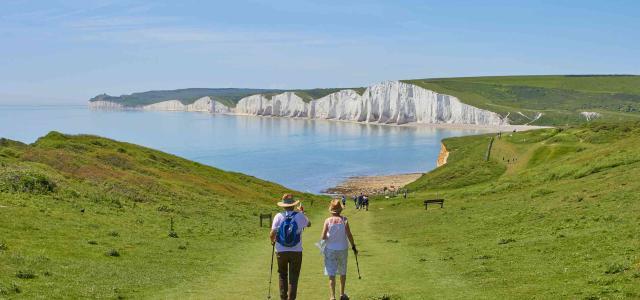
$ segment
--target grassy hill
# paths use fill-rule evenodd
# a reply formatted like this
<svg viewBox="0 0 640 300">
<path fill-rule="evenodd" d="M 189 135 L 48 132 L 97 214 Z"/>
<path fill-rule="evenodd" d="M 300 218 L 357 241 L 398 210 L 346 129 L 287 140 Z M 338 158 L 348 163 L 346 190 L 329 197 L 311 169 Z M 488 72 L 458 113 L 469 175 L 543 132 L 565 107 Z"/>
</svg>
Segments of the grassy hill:
<svg viewBox="0 0 640 300">
<path fill-rule="evenodd" d="M 387 201 L 376 216 L 376 223 L 384 235 L 393 236 L 415 263 L 423 265 L 426 273 L 443 273 L 465 284 L 464 298 L 518 298 L 525 297 L 587 299 L 640 297 L 640 181 L 640 122 L 619 124 L 593 124 L 565 129 L 550 129 L 503 135 L 494 142 L 489 161 L 484 161 L 490 135 L 446 139 L 444 143 L 450 152 L 449 163 L 427 174 L 409 186 L 415 193 L 408 202 Z M 445 208 L 420 209 L 421 200 L 435 197 L 436 193 L 445 199 Z M 446 278 L 434 284 L 447 285 Z M 383 226 L 393 221 L 395 227 Z"/>
<path fill-rule="evenodd" d="M 444 143 L 450 152 L 448 163 L 409 185 L 409 199 L 373 197 L 369 211 L 354 211 L 350 202 L 345 210 L 360 250 L 359 263 L 363 279 L 357 281 L 353 256 L 349 262 L 348 293 L 355 299 L 519 299 L 524 297 L 585 299 L 640 298 L 640 166 L 640 122 L 610 123 L 593 122 L 585 125 L 505 134 L 495 138 L 488 162 L 485 158 L 491 134 L 446 139 Z M 226 172 L 146 148 L 92 136 L 69 136 L 52 132 L 31 145 L 5 140 L 0 145 L 0 297 L 53 298 L 176 298 L 258 299 L 266 296 L 271 248 L 266 240 L 267 228 L 257 228 L 257 213 L 275 211 L 274 201 L 287 189 L 249 176 Z M 299 291 L 299 299 L 324 299 L 327 292 L 326 279 L 322 273 L 322 258 L 313 245 L 320 235 L 320 223 L 328 215 L 318 196 L 302 195 L 306 200 L 316 199 L 316 206 L 306 206 L 313 225 L 304 235 L 305 253 Z M 425 211 L 421 201 L 437 196 L 445 198 L 445 208 L 431 207 Z"/>
<path fill-rule="evenodd" d="M 275 211 L 275 201 L 288 189 L 250 176 L 220 170 L 143 147 L 88 135 L 71 136 L 53 132 L 29 145 L 0 138 L 0 298 L 19 296 L 29 298 L 122 298 L 159 297 L 171 290 L 186 294 L 191 283 L 201 278 L 214 282 L 227 270 L 235 266 L 228 259 L 252 241 L 265 239 L 266 228 L 259 229 L 257 214 Z M 306 200 L 315 199 L 310 195 L 303 195 Z"/>
<path fill-rule="evenodd" d="M 419 79 L 405 81 L 437 92 L 456 96 L 463 102 L 504 115 L 508 115 L 513 124 L 552 125 L 580 124 L 587 121 L 579 112 L 597 112 L 602 114 L 601 121 L 610 121 L 636 120 L 640 118 L 640 76 L 622 75 L 569 75 L 565 76 L 509 76 Z M 536 119 L 538 113 L 542 113 L 541 117 Z"/>
</svg>

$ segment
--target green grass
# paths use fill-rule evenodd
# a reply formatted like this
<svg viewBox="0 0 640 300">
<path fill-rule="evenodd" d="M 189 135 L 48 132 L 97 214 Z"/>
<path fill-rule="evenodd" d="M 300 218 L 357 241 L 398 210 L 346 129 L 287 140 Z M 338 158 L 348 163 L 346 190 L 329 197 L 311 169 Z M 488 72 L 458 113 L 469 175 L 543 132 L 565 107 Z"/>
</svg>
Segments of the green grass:
<svg viewBox="0 0 640 300">
<path fill-rule="evenodd" d="M 351 202 L 345 210 L 360 250 L 359 261 L 363 279 L 358 281 L 352 255 L 349 260 L 347 292 L 354 299 L 380 299 L 385 295 L 393 299 L 557 299 L 640 298 L 640 180 L 640 123 L 590 123 L 584 125 L 505 134 L 495 140 L 489 161 L 484 161 L 490 135 L 453 138 L 442 141 L 450 152 L 448 163 L 410 184 L 409 198 L 372 198 L 370 211 L 353 211 Z M 71 136 L 52 133 L 30 145 L 0 140 L 0 215 L 12 217 L 0 219 L 0 297 L 179 298 L 253 299 L 266 298 L 271 248 L 267 240 L 268 228 L 258 228 L 256 213 L 277 211 L 273 202 L 287 189 L 244 175 L 225 172 L 142 147 L 91 136 Z M 303 236 L 305 250 L 299 292 L 299 299 L 327 299 L 327 279 L 322 274 L 322 259 L 313 244 L 319 239 L 322 221 L 328 215 L 323 198 L 303 195 L 313 225 Z M 432 205 L 425 211 L 421 201 L 437 196 L 445 198 L 444 209 Z M 272 296 L 277 294 L 277 273 L 274 276 Z M 174 230 L 178 238 L 168 236 Z"/>
<path fill-rule="evenodd" d="M 640 76 L 622 75 L 606 75 L 574 76 L 506 76 L 484 77 L 444 78 L 405 80 L 405 82 L 417 85 L 437 92 L 456 96 L 463 102 L 478 107 L 499 113 L 504 116 L 508 114 L 513 124 L 551 125 L 560 125 L 585 123 L 586 119 L 579 114 L 584 111 L 598 112 L 602 114 L 602 121 L 619 121 L 632 120 L 640 118 Z M 542 117 L 533 121 L 537 113 L 543 113 Z"/>
<path fill-rule="evenodd" d="M 258 214 L 275 211 L 275 201 L 288 189 L 250 176 L 219 170 L 147 148 L 93 136 L 71 136 L 53 132 L 31 145 L 1 139 L 0 145 L 0 298 L 19 296 L 27 298 L 137 298 L 141 295 L 163 295 L 164 291 L 212 274 L 223 274 L 234 265 L 227 259 L 247 244 L 262 236 L 263 232 L 258 226 Z M 301 195 L 308 200 L 318 198 L 310 195 Z"/>
</svg>

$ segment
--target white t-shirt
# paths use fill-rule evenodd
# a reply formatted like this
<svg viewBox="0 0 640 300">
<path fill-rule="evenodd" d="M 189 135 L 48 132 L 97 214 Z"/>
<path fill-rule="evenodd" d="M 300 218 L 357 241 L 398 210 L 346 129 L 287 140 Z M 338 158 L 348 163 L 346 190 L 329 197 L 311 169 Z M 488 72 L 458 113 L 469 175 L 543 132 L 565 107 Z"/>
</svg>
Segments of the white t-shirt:
<svg viewBox="0 0 640 300">
<path fill-rule="evenodd" d="M 297 224 L 298 228 L 298 232 L 301 238 L 300 242 L 296 245 L 292 247 L 286 247 L 276 242 L 275 246 L 276 252 L 302 252 L 303 248 L 302 247 L 302 231 L 306 228 L 308 224 L 308 220 L 306 216 L 301 212 L 296 212 L 298 213 L 294 216 L 294 220 Z M 285 219 L 284 213 L 288 216 L 295 212 L 293 211 L 284 211 L 283 213 L 279 213 L 274 217 L 271 229 L 275 230 L 277 236 L 277 232 L 280 225 Z"/>
</svg>

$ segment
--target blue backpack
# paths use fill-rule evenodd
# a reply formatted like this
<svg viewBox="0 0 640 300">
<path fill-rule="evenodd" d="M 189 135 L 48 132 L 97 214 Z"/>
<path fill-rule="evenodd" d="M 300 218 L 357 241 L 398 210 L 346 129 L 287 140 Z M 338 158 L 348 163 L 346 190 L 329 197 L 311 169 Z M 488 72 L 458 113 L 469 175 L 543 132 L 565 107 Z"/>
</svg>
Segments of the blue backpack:
<svg viewBox="0 0 640 300">
<path fill-rule="evenodd" d="M 294 212 L 289 215 L 283 213 L 285 218 L 283 222 L 279 226 L 277 234 L 276 241 L 281 245 L 285 247 L 293 247 L 299 243 L 302 238 L 298 232 L 298 226 L 296 221 L 295 223 L 295 217 L 298 212 Z"/>
</svg>

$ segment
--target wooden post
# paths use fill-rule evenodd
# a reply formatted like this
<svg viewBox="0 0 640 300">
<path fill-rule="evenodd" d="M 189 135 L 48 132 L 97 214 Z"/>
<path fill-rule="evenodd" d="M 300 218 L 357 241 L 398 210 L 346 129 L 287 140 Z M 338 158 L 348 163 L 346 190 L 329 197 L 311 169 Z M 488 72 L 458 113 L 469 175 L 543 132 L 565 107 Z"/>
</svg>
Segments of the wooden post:
<svg viewBox="0 0 640 300">
<path fill-rule="evenodd" d="M 269 219 L 269 225 L 272 224 L 272 214 L 270 213 L 268 214 L 261 214 L 259 215 L 260 227 L 264 226 L 263 225 L 263 219 Z"/>
<path fill-rule="evenodd" d="M 489 161 L 491 151 L 493 142 L 494 142 L 494 138 L 492 137 L 491 136 L 487 151 L 485 157 L 485 161 Z"/>
</svg>

